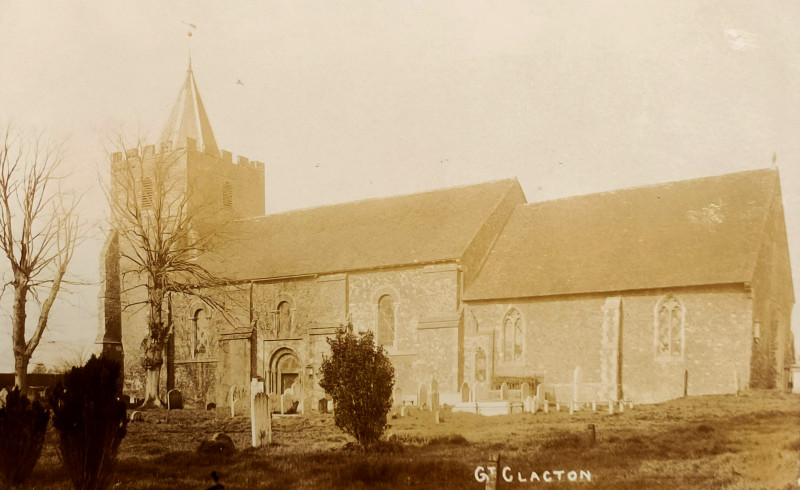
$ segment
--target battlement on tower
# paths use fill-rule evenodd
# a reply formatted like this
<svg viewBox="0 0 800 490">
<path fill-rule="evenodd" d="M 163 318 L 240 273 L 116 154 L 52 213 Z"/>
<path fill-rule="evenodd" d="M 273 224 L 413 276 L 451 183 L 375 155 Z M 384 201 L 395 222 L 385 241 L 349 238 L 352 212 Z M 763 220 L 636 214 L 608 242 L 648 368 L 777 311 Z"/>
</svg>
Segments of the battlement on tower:
<svg viewBox="0 0 800 490">
<path fill-rule="evenodd" d="M 174 151 L 184 150 L 187 152 L 199 152 L 196 140 L 187 137 L 181 145 L 173 147 L 167 144 L 163 145 L 147 145 L 140 148 L 134 148 L 126 149 L 125 152 L 115 152 L 111 154 L 111 163 L 117 163 L 122 161 L 126 158 L 145 158 Z M 218 155 L 205 152 L 201 152 L 225 163 L 237 166 L 237 167 L 264 171 L 265 165 L 263 162 L 252 160 L 244 156 L 236 155 L 235 161 L 233 152 L 222 149 Z"/>
</svg>

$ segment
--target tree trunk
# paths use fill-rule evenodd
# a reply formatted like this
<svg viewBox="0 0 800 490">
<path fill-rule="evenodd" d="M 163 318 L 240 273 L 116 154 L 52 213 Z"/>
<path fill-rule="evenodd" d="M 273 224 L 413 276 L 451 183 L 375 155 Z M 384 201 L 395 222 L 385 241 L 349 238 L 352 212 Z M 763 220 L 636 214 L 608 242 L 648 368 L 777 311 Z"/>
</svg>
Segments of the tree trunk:
<svg viewBox="0 0 800 490">
<path fill-rule="evenodd" d="M 25 338 L 26 314 L 27 286 L 22 286 L 18 284 L 20 279 L 15 277 L 12 317 L 12 326 L 13 332 L 12 337 L 13 348 L 15 360 L 15 383 L 20 389 L 21 394 L 26 394 L 28 389 L 27 374 L 27 369 L 30 357 L 26 354 L 27 346 Z"/>
<path fill-rule="evenodd" d="M 139 408 L 159 407 L 164 408 L 164 403 L 160 400 L 159 392 L 161 365 L 159 365 L 154 367 L 146 368 L 145 396 L 144 401 Z"/>
<path fill-rule="evenodd" d="M 26 394 L 28 389 L 27 370 L 29 362 L 29 358 L 23 356 L 19 356 L 15 351 L 15 385 L 19 387 L 22 395 Z"/>
</svg>

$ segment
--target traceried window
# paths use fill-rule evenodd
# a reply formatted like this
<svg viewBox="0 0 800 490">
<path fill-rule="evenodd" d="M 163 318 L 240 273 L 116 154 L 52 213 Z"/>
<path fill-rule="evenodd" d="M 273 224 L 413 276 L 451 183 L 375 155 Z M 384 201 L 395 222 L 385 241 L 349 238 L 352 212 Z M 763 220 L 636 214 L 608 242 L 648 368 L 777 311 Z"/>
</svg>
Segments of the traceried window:
<svg viewBox="0 0 800 490">
<path fill-rule="evenodd" d="M 502 344 L 503 360 L 507 362 L 521 360 L 523 351 L 523 341 L 524 329 L 523 320 L 520 312 L 516 309 L 512 309 L 504 316 L 502 327 Z"/>
<path fill-rule="evenodd" d="M 656 311 L 656 354 L 660 357 L 680 357 L 683 353 L 684 321 L 684 308 L 677 298 L 669 294 L 661 300 L 657 306 Z"/>
<path fill-rule="evenodd" d="M 233 188 L 230 182 L 225 182 L 223 185 L 222 198 L 223 206 L 226 208 L 231 208 L 233 205 Z"/>
<path fill-rule="evenodd" d="M 395 341 L 395 320 L 394 301 L 391 295 L 382 295 L 378 301 L 378 344 L 389 347 L 393 346 Z"/>
<path fill-rule="evenodd" d="M 281 301 L 277 308 L 277 326 L 276 331 L 278 337 L 285 337 L 290 336 L 292 327 L 291 322 L 291 308 L 288 301 Z"/>
<path fill-rule="evenodd" d="M 153 208 L 154 195 L 153 184 L 151 178 L 145 177 L 142 182 L 142 194 L 141 199 L 143 208 Z"/>
</svg>

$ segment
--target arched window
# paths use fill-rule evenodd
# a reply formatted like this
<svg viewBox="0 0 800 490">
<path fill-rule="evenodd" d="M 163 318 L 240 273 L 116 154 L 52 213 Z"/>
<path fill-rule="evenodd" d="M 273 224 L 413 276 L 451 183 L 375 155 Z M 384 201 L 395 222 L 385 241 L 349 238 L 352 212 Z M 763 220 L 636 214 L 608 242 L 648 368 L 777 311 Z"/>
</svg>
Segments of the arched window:
<svg viewBox="0 0 800 490">
<path fill-rule="evenodd" d="M 153 185 L 152 180 L 148 177 L 144 177 L 142 184 L 142 194 L 141 199 L 143 208 L 153 208 L 154 194 Z"/>
<path fill-rule="evenodd" d="M 672 295 L 668 295 L 661 299 L 657 305 L 655 314 L 656 354 L 661 357 L 679 357 L 683 355 L 684 323 L 684 308 L 678 299 Z"/>
<path fill-rule="evenodd" d="M 231 208 L 233 204 L 233 188 L 230 182 L 225 182 L 223 185 L 222 196 L 222 200 L 224 208 Z"/>
<path fill-rule="evenodd" d="M 276 317 L 277 319 L 276 332 L 278 337 L 286 337 L 290 335 L 292 327 L 291 322 L 291 308 L 288 301 L 282 301 L 278 304 Z"/>
<path fill-rule="evenodd" d="M 198 357 L 206 354 L 208 349 L 208 318 L 206 312 L 201 308 L 194 313 L 192 320 L 193 326 L 192 324 L 191 350 L 192 358 Z"/>
<path fill-rule="evenodd" d="M 395 322 L 394 301 L 391 295 L 386 294 L 380 297 L 378 301 L 378 330 L 377 335 L 379 344 L 385 346 L 390 347 L 394 345 L 395 339 Z"/>
<path fill-rule="evenodd" d="M 523 339 L 524 333 L 523 322 L 521 314 L 517 309 L 512 309 L 504 316 L 502 327 L 502 349 L 504 361 L 516 361 L 522 359 L 523 347 Z"/>
</svg>

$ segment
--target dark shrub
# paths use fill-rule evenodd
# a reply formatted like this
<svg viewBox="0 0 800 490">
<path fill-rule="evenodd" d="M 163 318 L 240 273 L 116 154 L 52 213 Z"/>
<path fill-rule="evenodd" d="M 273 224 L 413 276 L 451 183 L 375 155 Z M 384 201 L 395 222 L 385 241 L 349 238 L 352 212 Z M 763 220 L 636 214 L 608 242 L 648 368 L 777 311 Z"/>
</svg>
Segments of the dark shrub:
<svg viewBox="0 0 800 490">
<path fill-rule="evenodd" d="M 387 426 L 387 414 L 391 407 L 392 392 L 394 384 L 394 370 L 384 349 L 375 343 L 372 332 L 361 333 L 358 337 L 348 330 L 338 331 L 336 338 L 326 339 L 331 348 L 331 356 L 324 358 L 320 369 L 321 375 L 320 386 L 332 397 L 335 404 L 334 418 L 336 426 L 354 437 L 364 447 L 373 446 L 380 438 Z"/>
<path fill-rule="evenodd" d="M 29 477 L 40 455 L 43 445 L 47 426 L 50 416 L 50 412 L 37 402 L 32 402 L 15 387 L 8 393 L 5 407 L 0 409 L 0 481 L 3 487 L 17 486 Z"/>
<path fill-rule="evenodd" d="M 126 433 L 126 404 L 117 398 L 117 379 L 120 374 L 120 366 L 115 360 L 92 357 L 85 366 L 73 368 L 65 375 L 64 384 L 59 383 L 49 400 L 54 414 L 53 420 L 60 437 L 59 454 L 75 489 L 97 489 L 109 487 L 111 480 L 119 446 Z"/>
</svg>

